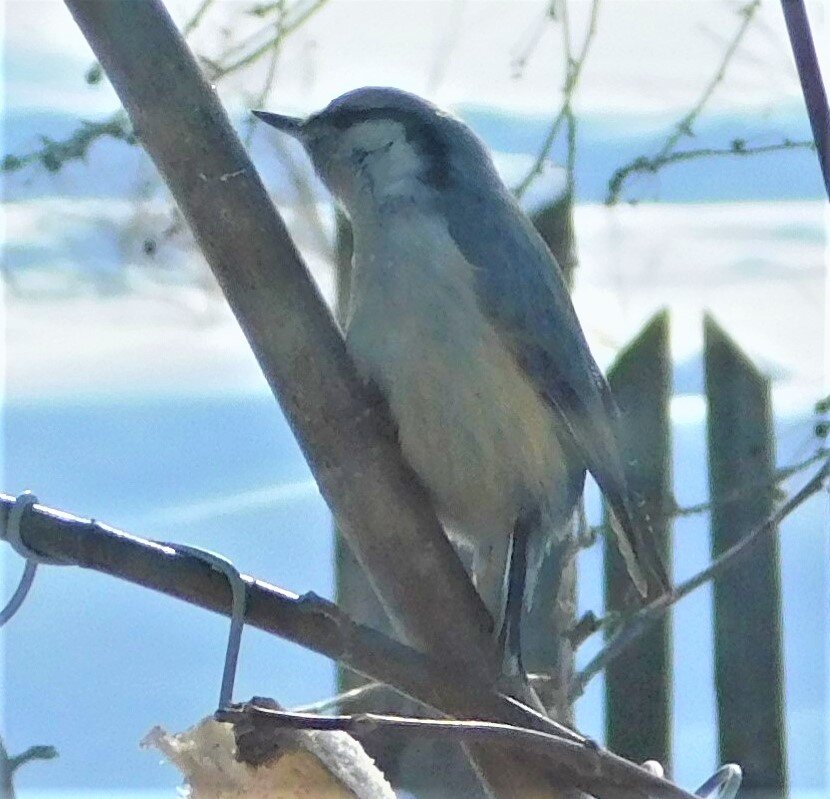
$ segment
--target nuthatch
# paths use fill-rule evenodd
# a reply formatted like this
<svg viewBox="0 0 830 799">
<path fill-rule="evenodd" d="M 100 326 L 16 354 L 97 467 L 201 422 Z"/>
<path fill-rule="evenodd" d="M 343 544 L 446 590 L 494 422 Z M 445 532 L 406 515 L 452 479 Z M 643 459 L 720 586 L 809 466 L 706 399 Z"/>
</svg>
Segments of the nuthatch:
<svg viewBox="0 0 830 799">
<path fill-rule="evenodd" d="M 457 546 L 471 555 L 471 571 L 476 587 L 499 624 L 507 672 L 522 672 L 519 626 L 526 595 L 530 600 L 541 561 L 550 549 L 564 545 L 583 489 L 586 468 L 594 476 L 609 505 L 619 546 L 632 579 L 644 596 L 652 578 L 665 585 L 664 573 L 649 535 L 635 518 L 618 442 L 616 405 L 588 347 L 557 262 L 497 174 L 484 144 L 464 123 L 417 96 L 391 88 L 361 88 L 337 98 L 325 110 L 303 119 L 256 111 L 256 117 L 300 141 L 320 177 L 347 213 L 353 229 L 354 265 L 346 330 L 346 345 L 362 376 L 376 384 L 388 403 L 403 454 L 429 491 L 439 516 Z"/>
</svg>

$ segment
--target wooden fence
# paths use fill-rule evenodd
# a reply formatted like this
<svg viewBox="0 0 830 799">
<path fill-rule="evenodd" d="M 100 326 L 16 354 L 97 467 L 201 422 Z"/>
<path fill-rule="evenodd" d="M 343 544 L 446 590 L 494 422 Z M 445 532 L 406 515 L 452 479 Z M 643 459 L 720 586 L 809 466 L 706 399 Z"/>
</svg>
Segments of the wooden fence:
<svg viewBox="0 0 830 799">
<path fill-rule="evenodd" d="M 741 797 L 775 799 L 786 795 L 786 766 L 784 729 L 780 577 L 777 536 L 760 536 L 750 556 L 714 584 L 714 655 L 720 762 L 738 762 L 745 772 Z M 765 520 L 773 508 L 775 467 L 773 428 L 769 382 L 711 317 L 704 320 L 704 356 L 712 558 L 718 555 Z M 620 357 L 608 376 L 625 416 L 626 443 L 633 487 L 649 500 L 646 506 L 665 553 L 671 552 L 671 520 L 674 503 L 670 470 L 670 360 L 667 315 L 659 314 Z M 671 620 L 668 616 L 606 670 L 607 744 L 611 749 L 634 760 L 656 759 L 671 764 L 671 703 L 672 693 Z M 605 543 L 606 605 L 619 608 L 625 588 L 620 559 L 612 545 Z"/>
</svg>

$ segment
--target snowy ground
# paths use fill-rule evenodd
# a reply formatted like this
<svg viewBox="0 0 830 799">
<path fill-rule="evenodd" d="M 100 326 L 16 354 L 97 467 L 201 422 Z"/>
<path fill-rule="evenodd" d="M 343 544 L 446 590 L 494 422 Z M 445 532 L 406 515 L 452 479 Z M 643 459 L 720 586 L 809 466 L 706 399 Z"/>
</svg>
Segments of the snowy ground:
<svg viewBox="0 0 830 799">
<path fill-rule="evenodd" d="M 4 254 L 5 268 L 16 290 L 7 292 L 7 390 L 12 397 L 44 393 L 125 393 L 201 389 L 220 391 L 252 390 L 262 385 L 257 366 L 211 278 L 175 240 L 156 255 L 157 269 L 139 249 L 142 229 L 158 228 L 164 215 L 159 202 L 138 207 L 128 200 L 54 200 L 7 203 L 4 210 L 9 239 Z M 826 318 L 828 306 L 826 208 L 822 202 L 673 204 L 607 207 L 582 205 L 575 214 L 580 258 L 575 303 L 598 359 L 606 366 L 654 312 L 663 307 L 671 308 L 675 357 L 683 365 L 700 350 L 702 313 L 711 313 L 780 385 L 803 392 L 807 400 L 820 395 L 827 376 Z M 325 254 L 301 215 L 288 211 L 287 220 L 327 301 L 333 300 L 333 283 Z M 685 370 L 678 376 L 680 393 L 700 393 Z M 323 231 L 331 226 L 323 210 Z"/>
</svg>

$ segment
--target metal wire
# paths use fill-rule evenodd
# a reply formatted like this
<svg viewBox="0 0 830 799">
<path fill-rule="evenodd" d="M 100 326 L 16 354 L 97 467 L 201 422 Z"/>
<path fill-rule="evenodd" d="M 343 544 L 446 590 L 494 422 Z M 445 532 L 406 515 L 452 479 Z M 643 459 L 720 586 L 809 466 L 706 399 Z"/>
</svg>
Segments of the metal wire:
<svg viewBox="0 0 830 799">
<path fill-rule="evenodd" d="M 220 709 L 227 708 L 231 704 L 241 643 L 241 637 L 244 624 L 247 596 L 247 589 L 239 571 L 230 560 L 219 554 L 193 546 L 164 542 L 164 546 L 168 546 L 177 552 L 198 558 L 226 576 L 230 585 L 232 594 L 232 608 L 230 625 L 218 705 Z"/>
</svg>

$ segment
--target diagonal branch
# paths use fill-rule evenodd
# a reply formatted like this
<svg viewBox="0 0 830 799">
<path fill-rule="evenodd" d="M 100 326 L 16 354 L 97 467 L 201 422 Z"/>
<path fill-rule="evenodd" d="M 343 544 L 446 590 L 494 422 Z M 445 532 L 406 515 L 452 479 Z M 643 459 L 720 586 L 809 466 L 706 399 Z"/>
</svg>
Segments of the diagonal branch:
<svg viewBox="0 0 830 799">
<path fill-rule="evenodd" d="M 454 663 L 437 661 L 350 619 L 334 604 L 313 594 L 297 595 L 242 574 L 246 590 L 245 621 L 252 626 L 287 639 L 339 661 L 369 677 L 387 683 L 427 705 L 464 718 L 476 706 L 485 722 L 437 722 L 428 728 L 436 735 L 463 739 L 468 745 L 502 743 L 506 735 L 521 738 L 522 746 L 502 765 L 508 769 L 505 785 L 512 785 L 515 779 L 510 769 L 522 764 L 552 781 L 550 786 L 573 785 L 610 799 L 625 796 L 689 799 L 689 795 L 670 782 L 658 779 L 642 768 L 602 748 L 589 739 L 538 714 L 509 697 L 490 691 L 482 693 Z M 177 551 L 175 546 L 133 536 L 101 523 L 36 504 L 26 509 L 20 531 L 25 546 L 41 555 L 118 577 L 228 616 L 232 613 L 232 593 L 226 577 L 196 555 Z M 0 493 L 0 530 L 5 530 L 15 499 Z M 322 716 L 295 712 L 296 720 L 309 719 L 307 727 Z M 554 796 L 549 786 L 542 796 Z"/>
<path fill-rule="evenodd" d="M 582 694 L 587 683 L 634 642 L 675 604 L 701 586 L 714 579 L 719 579 L 740 563 L 744 556 L 750 552 L 753 544 L 762 537 L 773 534 L 781 522 L 811 497 L 823 490 L 830 476 L 830 460 L 828 460 L 810 480 L 778 509 L 772 516 L 719 556 L 707 567 L 691 578 L 660 597 L 631 616 L 611 638 L 604 648 L 589 662 L 577 676 L 571 690 L 572 697 L 576 698 Z"/>
<path fill-rule="evenodd" d="M 809 20 L 803 0 L 782 0 L 782 7 L 800 82 L 819 158 L 819 162 L 828 198 L 830 198 L 830 109 L 810 28 Z"/>
<path fill-rule="evenodd" d="M 356 623 L 335 604 L 311 593 L 298 595 L 247 575 L 241 575 L 246 587 L 245 623 L 329 657 L 366 676 L 389 685 L 427 705 L 463 715 L 470 706 L 478 702 L 487 716 L 509 718 L 513 724 L 526 724 L 528 714 L 537 721 L 539 727 L 580 741 L 585 739 L 499 694 L 478 695 L 457 668 L 433 659 L 369 627 Z M 27 548 L 66 564 L 90 569 L 137 584 L 229 617 L 232 613 L 232 593 L 226 578 L 197 556 L 176 550 L 175 546 L 135 536 L 97 521 L 83 518 L 38 503 L 27 510 L 20 530 Z M 15 498 L 0 493 L 0 532 L 6 529 Z"/>
<path fill-rule="evenodd" d="M 331 716 L 283 710 L 263 705 L 261 699 L 219 710 L 214 717 L 219 721 L 237 724 L 249 736 L 253 727 L 258 738 L 265 732 L 284 729 L 301 730 L 344 731 L 359 737 L 382 730 L 384 734 L 401 734 L 434 740 L 496 742 L 523 752 L 532 752 L 551 761 L 563 771 L 572 775 L 571 782 L 580 789 L 591 792 L 601 792 L 611 786 L 618 788 L 636 787 L 655 799 L 693 799 L 692 795 L 672 783 L 610 753 L 594 744 L 574 742 L 549 733 L 490 722 L 413 718 L 367 713 Z"/>
<path fill-rule="evenodd" d="M 493 624 L 433 513 L 425 493 L 403 461 L 395 442 L 389 438 L 385 409 L 370 401 L 346 352 L 344 342 L 218 100 L 159 0 L 117 4 L 106 0 L 67 0 L 67 4 L 92 46 L 126 108 L 138 136 L 165 178 L 220 284 L 304 452 L 325 499 L 362 561 L 400 632 L 419 648 L 466 664 L 476 679 L 489 682 L 496 671 L 489 630 Z"/>
</svg>

